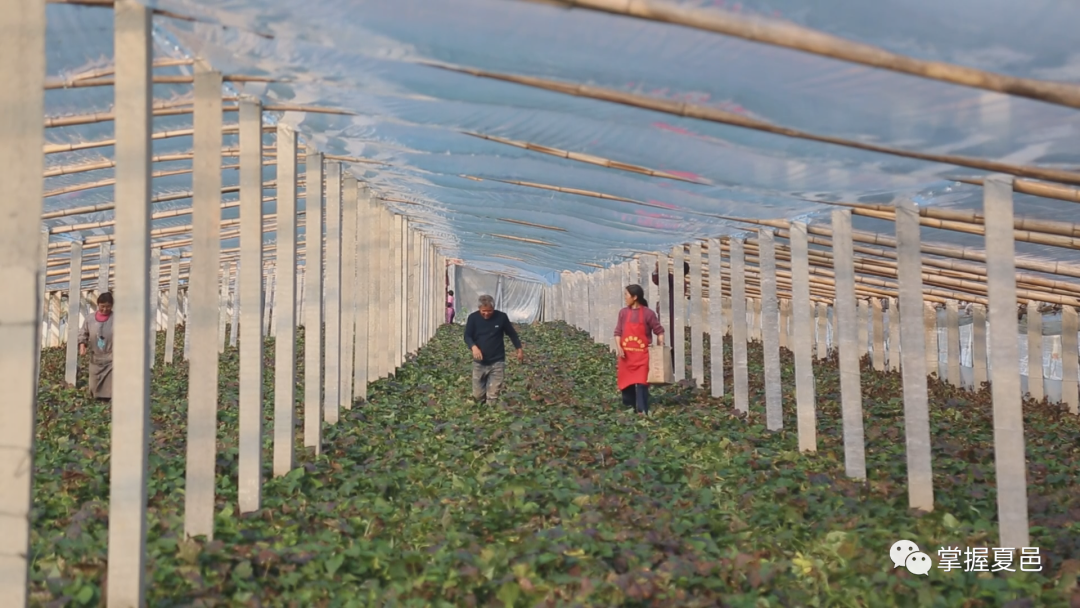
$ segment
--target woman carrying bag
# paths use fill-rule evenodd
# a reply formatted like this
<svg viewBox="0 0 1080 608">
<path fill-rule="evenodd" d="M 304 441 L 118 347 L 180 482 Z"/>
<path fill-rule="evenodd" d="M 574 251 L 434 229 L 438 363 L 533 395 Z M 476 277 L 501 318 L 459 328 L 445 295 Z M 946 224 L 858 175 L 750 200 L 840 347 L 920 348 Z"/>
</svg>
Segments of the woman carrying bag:
<svg viewBox="0 0 1080 608">
<path fill-rule="evenodd" d="M 649 396 L 648 390 L 649 374 L 649 347 L 652 341 L 652 335 L 656 334 L 658 344 L 662 346 L 664 330 L 660 324 L 655 312 L 649 308 L 642 287 L 636 284 L 627 286 L 624 292 L 626 307 L 620 310 L 614 333 L 618 355 L 617 366 L 617 385 L 622 394 L 623 406 L 634 407 L 639 414 L 648 414 Z"/>
</svg>

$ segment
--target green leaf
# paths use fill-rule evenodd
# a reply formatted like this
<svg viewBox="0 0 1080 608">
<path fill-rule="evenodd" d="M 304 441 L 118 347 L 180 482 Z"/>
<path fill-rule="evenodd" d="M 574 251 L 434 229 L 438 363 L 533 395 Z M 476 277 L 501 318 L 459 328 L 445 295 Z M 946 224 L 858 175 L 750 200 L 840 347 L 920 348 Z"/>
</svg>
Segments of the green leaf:
<svg viewBox="0 0 1080 608">
<path fill-rule="evenodd" d="M 330 576 L 334 576 L 343 563 L 345 558 L 344 553 L 338 553 L 326 560 L 325 565 L 327 571 Z"/>
<path fill-rule="evenodd" d="M 81 587 L 74 597 L 75 601 L 83 605 L 89 604 L 93 600 L 95 593 L 95 587 L 89 584 L 86 584 Z"/>
<path fill-rule="evenodd" d="M 497 599 L 503 602 L 507 608 L 513 608 L 521 593 L 520 587 L 516 582 L 508 581 L 502 585 L 496 595 Z"/>
<path fill-rule="evenodd" d="M 946 528 L 951 529 L 955 529 L 960 526 L 960 522 L 950 513 L 946 513 L 943 517 L 943 524 Z"/>
</svg>

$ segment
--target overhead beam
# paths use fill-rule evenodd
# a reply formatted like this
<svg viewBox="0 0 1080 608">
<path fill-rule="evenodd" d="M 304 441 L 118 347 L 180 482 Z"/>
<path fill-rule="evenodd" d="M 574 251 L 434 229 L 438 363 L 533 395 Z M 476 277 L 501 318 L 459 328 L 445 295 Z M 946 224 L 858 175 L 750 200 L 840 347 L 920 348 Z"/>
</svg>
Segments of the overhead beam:
<svg viewBox="0 0 1080 608">
<path fill-rule="evenodd" d="M 713 7 L 705 9 L 656 0 L 531 0 L 531 1 L 623 15 L 651 21 L 665 22 L 739 38 L 746 40 L 928 79 L 1080 109 L 1080 86 L 1068 83 L 1054 82 L 1011 76 L 945 62 L 924 60 L 892 52 L 876 46 L 846 39 L 794 23 L 731 12 Z"/>
</svg>

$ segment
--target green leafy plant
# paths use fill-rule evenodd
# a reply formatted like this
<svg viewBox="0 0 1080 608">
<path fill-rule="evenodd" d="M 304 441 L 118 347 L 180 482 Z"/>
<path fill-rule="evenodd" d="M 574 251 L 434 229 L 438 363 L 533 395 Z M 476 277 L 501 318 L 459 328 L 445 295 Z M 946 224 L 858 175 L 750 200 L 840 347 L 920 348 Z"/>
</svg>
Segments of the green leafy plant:
<svg viewBox="0 0 1080 608">
<path fill-rule="evenodd" d="M 1080 570 L 1080 420 L 1052 404 L 1025 402 L 1032 543 L 1042 549 L 1043 572 L 1002 575 L 933 570 L 924 578 L 893 568 L 887 553 L 894 540 L 908 538 L 933 555 L 940 546 L 994 546 L 996 538 L 992 411 L 988 390 L 972 393 L 931 382 L 936 510 L 922 515 L 908 512 L 905 484 L 902 391 L 899 374 L 875 373 L 864 364 L 863 384 L 868 480 L 858 483 L 844 477 L 838 375 L 835 359 L 816 366 L 819 452 L 798 454 L 791 355 L 783 353 L 784 431 L 765 431 L 761 346 L 750 344 L 750 415 L 736 416 L 729 396 L 716 400 L 687 383 L 653 390 L 653 415 L 645 419 L 622 407 L 615 386 L 615 359 L 607 347 L 561 322 L 520 327 L 528 356 L 524 365 L 510 359 L 502 403 L 480 406 L 470 400 L 469 357 L 457 326 L 446 327 L 396 374 L 370 384 L 369 401 L 342 412 L 341 422 L 325 428 L 325 450 L 318 458 L 301 446 L 303 407 L 297 403 L 298 468 L 284 477 L 270 478 L 270 433 L 266 435 L 264 507 L 255 513 L 237 514 L 238 354 L 229 348 L 221 359 L 216 539 L 184 539 L 183 500 L 187 383 L 180 333 L 174 367 L 158 364 L 153 375 L 149 486 L 148 601 L 153 606 L 219 605 L 226 606 L 562 606 L 921 606 L 1076 605 Z M 47 349 L 43 354 L 35 473 L 31 587 L 33 605 L 94 605 L 100 602 L 106 565 L 110 409 L 63 385 L 63 349 Z M 274 349 L 269 340 L 265 352 L 265 429 L 272 428 Z M 297 356 L 302 401 L 303 335 Z M 724 343 L 725 369 L 730 370 L 730 341 Z"/>
</svg>

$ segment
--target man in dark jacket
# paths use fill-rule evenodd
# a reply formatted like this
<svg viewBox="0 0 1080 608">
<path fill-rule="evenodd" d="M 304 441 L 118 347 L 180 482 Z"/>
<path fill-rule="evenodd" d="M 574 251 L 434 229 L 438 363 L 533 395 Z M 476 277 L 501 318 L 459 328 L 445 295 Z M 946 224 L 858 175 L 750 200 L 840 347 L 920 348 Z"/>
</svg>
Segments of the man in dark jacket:
<svg viewBox="0 0 1080 608">
<path fill-rule="evenodd" d="M 505 313 L 495 310 L 493 298 L 489 295 L 480 295 L 478 311 L 471 313 L 467 319 L 464 334 L 465 343 L 471 350 L 473 358 L 473 399 L 480 403 L 494 402 L 497 398 L 504 379 L 505 369 L 505 351 L 504 336 L 509 337 L 516 350 L 516 355 L 519 362 L 523 362 L 523 353 L 522 344 L 514 327 Z"/>
</svg>

